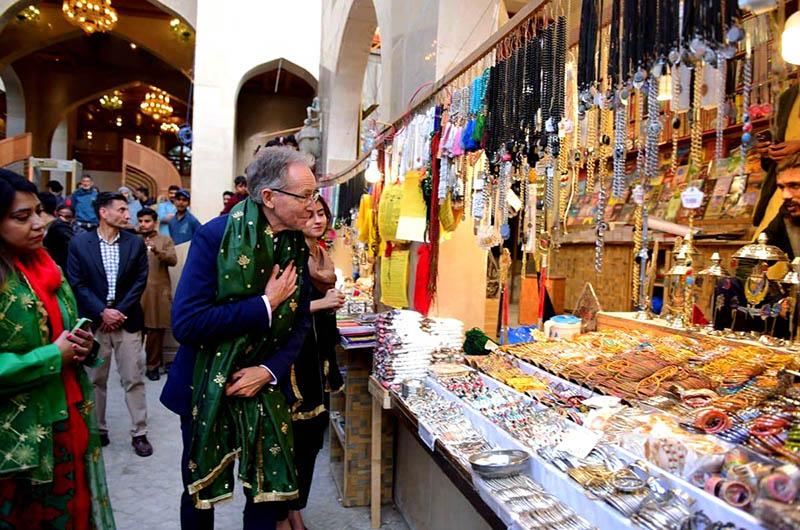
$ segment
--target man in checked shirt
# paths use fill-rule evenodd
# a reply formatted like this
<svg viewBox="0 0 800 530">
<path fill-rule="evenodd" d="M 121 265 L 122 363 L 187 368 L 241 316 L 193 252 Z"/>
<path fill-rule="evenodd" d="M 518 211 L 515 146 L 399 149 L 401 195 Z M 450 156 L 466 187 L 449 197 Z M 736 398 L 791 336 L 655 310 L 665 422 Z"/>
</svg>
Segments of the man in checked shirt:
<svg viewBox="0 0 800 530">
<path fill-rule="evenodd" d="M 144 351 L 142 345 L 143 312 L 139 301 L 145 288 L 148 272 L 148 262 L 145 244 L 141 238 L 124 230 L 130 219 L 127 202 L 121 194 L 103 192 L 98 194 L 93 206 L 100 222 L 97 230 L 80 234 L 71 239 L 67 264 L 67 276 L 75 295 L 81 317 L 92 318 L 94 335 L 100 344 L 99 357 L 104 361 L 102 365 L 88 371 L 96 392 L 98 422 L 102 446 L 110 444 L 106 419 L 106 391 L 112 350 L 116 358 L 116 364 L 125 393 L 125 399 L 132 421 L 132 445 L 137 455 L 144 457 L 152 455 L 152 447 L 147 439 L 147 415 L 144 379 Z"/>
</svg>

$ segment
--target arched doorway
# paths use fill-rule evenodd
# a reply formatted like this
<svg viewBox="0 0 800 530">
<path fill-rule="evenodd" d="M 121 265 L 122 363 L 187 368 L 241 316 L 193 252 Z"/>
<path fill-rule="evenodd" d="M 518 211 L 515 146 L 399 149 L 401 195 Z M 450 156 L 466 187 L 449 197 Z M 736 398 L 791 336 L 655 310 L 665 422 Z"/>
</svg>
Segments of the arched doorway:
<svg viewBox="0 0 800 530">
<path fill-rule="evenodd" d="M 324 173 L 329 174 L 341 170 L 357 158 L 361 144 L 362 120 L 369 118 L 381 106 L 383 57 L 377 13 L 373 0 L 354 0 L 341 8 L 347 10 L 347 18 L 330 73 L 325 71 L 326 96 L 323 101 L 323 127 L 326 131 L 323 145 Z"/>
<path fill-rule="evenodd" d="M 255 151 L 277 135 L 287 136 L 293 134 L 302 125 L 306 115 L 306 108 L 311 104 L 316 93 L 317 81 L 310 73 L 291 62 L 284 59 L 277 59 L 255 68 L 246 74 L 240 87 L 237 99 L 236 124 L 236 174 L 243 174 Z"/>
</svg>

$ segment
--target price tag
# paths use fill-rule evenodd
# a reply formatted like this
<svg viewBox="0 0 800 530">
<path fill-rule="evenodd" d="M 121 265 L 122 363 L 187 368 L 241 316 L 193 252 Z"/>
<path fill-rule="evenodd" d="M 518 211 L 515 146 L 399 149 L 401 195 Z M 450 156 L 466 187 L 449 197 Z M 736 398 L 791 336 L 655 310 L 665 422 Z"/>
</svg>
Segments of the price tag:
<svg viewBox="0 0 800 530">
<path fill-rule="evenodd" d="M 499 347 L 496 343 L 488 339 L 484 347 L 484 349 L 486 349 L 495 352 Z"/>
<path fill-rule="evenodd" d="M 643 185 L 637 185 L 633 190 L 633 199 L 636 205 L 640 205 L 644 203 L 644 199 L 645 193 Z"/>
<path fill-rule="evenodd" d="M 420 438 L 429 450 L 433 453 L 436 440 L 436 436 L 423 421 L 418 421 L 418 434 Z"/>
<path fill-rule="evenodd" d="M 695 186 L 689 186 L 685 191 L 681 193 L 681 201 L 684 208 L 690 209 L 694 209 L 699 208 L 702 204 L 703 199 L 705 194 L 701 190 Z"/>
<path fill-rule="evenodd" d="M 587 429 L 584 429 L 579 432 L 575 431 L 565 437 L 561 443 L 556 448 L 556 450 L 563 451 L 577 458 L 581 459 L 586 458 L 599 441 L 601 437 L 601 435 Z"/>
<path fill-rule="evenodd" d="M 482 178 L 477 178 L 473 180 L 473 190 L 478 191 L 479 191 L 483 190 L 484 186 L 484 179 Z"/>
</svg>

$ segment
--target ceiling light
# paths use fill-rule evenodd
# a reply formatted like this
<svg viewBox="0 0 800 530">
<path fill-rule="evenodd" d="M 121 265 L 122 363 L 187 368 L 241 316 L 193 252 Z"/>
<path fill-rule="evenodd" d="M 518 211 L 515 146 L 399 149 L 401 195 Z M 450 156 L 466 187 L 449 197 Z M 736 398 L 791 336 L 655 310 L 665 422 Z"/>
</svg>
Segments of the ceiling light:
<svg viewBox="0 0 800 530">
<path fill-rule="evenodd" d="M 155 87 L 151 87 L 151 91 L 145 94 L 145 99 L 140 104 L 141 111 L 156 120 L 167 118 L 173 114 L 173 108 L 170 104 L 170 97 L 162 90 Z"/>
<path fill-rule="evenodd" d="M 167 133 L 177 134 L 179 131 L 179 127 L 177 124 L 173 123 L 163 122 L 160 126 L 161 131 Z"/>
<path fill-rule="evenodd" d="M 373 150 L 370 156 L 369 164 L 365 172 L 365 180 L 369 183 L 376 183 L 381 181 L 383 177 L 378 167 L 377 156 L 377 150 Z"/>
<path fill-rule="evenodd" d="M 17 13 L 16 17 L 19 22 L 37 22 L 40 18 L 40 10 L 36 6 L 32 4 L 18 13 Z"/>
<path fill-rule="evenodd" d="M 93 138 L 93 132 L 91 131 L 87 131 L 86 133 L 86 137 L 88 140 L 92 140 Z"/>
<path fill-rule="evenodd" d="M 115 25 L 118 20 L 117 12 L 111 5 L 111 0 L 63 0 L 62 9 L 64 15 L 69 22 L 80 27 L 88 34 L 92 34 L 96 32 L 105 32 L 111 30 Z"/>
<path fill-rule="evenodd" d="M 110 110 L 116 110 L 122 107 L 123 102 L 117 93 L 112 94 L 106 94 L 102 96 L 99 100 L 100 105 L 104 108 Z"/>
<path fill-rule="evenodd" d="M 786 20 L 784 29 L 782 35 L 782 57 L 785 62 L 795 65 L 800 65 L 800 11 L 797 11 Z"/>
<path fill-rule="evenodd" d="M 658 80 L 659 88 L 657 100 L 661 102 L 668 101 L 672 101 L 672 86 L 673 82 L 671 73 L 666 73 L 661 75 Z"/>
<path fill-rule="evenodd" d="M 176 36 L 182 40 L 189 40 L 192 35 L 192 31 L 190 27 L 184 22 L 178 18 L 173 18 L 170 22 L 170 27 Z"/>
<path fill-rule="evenodd" d="M 140 135 L 137 134 L 135 137 L 135 142 L 141 144 L 142 139 Z"/>
</svg>

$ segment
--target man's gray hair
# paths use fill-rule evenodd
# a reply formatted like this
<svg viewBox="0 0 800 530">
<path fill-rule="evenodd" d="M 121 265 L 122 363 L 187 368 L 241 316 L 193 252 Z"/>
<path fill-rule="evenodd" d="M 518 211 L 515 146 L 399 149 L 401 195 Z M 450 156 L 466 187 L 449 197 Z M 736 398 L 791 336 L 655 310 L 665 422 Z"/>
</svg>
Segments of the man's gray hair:
<svg viewBox="0 0 800 530">
<path fill-rule="evenodd" d="M 285 189 L 286 181 L 289 164 L 299 164 L 310 168 L 313 164 L 311 157 L 305 153 L 297 151 L 292 148 L 280 146 L 272 146 L 260 149 L 253 162 L 246 168 L 248 193 L 252 200 L 258 204 L 262 204 L 262 190 L 267 189 Z"/>
</svg>

